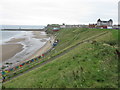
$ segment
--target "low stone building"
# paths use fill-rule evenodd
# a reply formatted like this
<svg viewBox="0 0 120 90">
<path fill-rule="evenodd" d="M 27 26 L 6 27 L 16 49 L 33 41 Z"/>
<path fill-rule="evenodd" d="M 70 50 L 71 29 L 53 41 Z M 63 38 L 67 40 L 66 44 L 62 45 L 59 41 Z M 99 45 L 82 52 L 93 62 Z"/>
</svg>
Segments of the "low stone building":
<svg viewBox="0 0 120 90">
<path fill-rule="evenodd" d="M 89 28 L 96 28 L 97 24 L 89 24 Z"/>
</svg>

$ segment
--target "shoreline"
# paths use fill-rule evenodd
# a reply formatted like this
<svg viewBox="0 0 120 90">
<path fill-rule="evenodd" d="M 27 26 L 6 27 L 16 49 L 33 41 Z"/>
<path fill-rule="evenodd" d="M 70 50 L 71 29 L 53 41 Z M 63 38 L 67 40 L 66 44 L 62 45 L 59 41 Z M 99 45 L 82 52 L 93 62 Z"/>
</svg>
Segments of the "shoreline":
<svg viewBox="0 0 120 90">
<path fill-rule="evenodd" d="M 1 56 L 0 61 L 3 61 L 1 62 L 0 63 L 2 63 L 2 64 L 6 62 L 11 58 L 15 56 L 15 55 L 23 50 L 24 50 L 24 45 L 18 42 L 21 42 L 25 40 L 25 38 L 13 38 L 3 44 L 1 46 L 0 44 L 1 50 L 0 58 Z"/>
<path fill-rule="evenodd" d="M 35 58 L 43 54 L 44 53 L 45 53 L 50 49 L 52 48 L 52 44 L 54 41 L 54 37 L 52 35 L 50 38 L 50 40 L 49 40 L 39 49 L 32 55 L 26 59 L 29 60 Z"/>
<path fill-rule="evenodd" d="M 23 45 L 21 44 L 7 44 L 3 45 L 0 45 L 1 48 L 2 46 L 2 55 L 1 53 L 0 57 L 2 57 L 2 61 L 0 58 L 0 61 L 4 62 L 5 61 L 6 61 L 10 58 L 17 54 L 19 52 L 23 50 Z"/>
<path fill-rule="evenodd" d="M 45 42 L 45 44 L 38 49 L 31 55 L 27 57 L 27 58 L 22 61 L 18 61 L 15 63 L 14 63 L 8 67 L 14 67 L 15 65 L 25 61 L 28 60 L 32 59 L 39 56 L 44 53 L 48 51 L 52 46 L 52 42 L 54 42 L 54 38 L 55 37 L 51 36 L 49 38 L 47 34 L 42 34 L 44 35 L 40 34 L 42 32 L 40 31 L 34 31 L 31 33 L 35 36 L 32 37 L 41 41 L 41 42 Z M 13 57 L 18 53 L 24 50 L 24 45 L 23 45 L 20 43 L 18 42 L 21 42 L 25 40 L 25 38 L 16 38 L 18 39 L 13 38 L 13 39 L 10 40 L 12 41 L 8 41 L 7 44 L 6 44 L 1 48 L 3 48 L 5 49 L 1 49 L 4 51 L 2 51 L 2 55 L 0 57 L 2 56 L 3 65 L 7 65 L 4 63 L 7 62 L 7 59 L 9 63 L 9 58 L 12 58 Z M 8 47 L 7 46 L 9 47 L 8 50 L 11 49 L 11 51 L 7 52 L 7 48 L 6 50 L 4 47 Z M 6 52 L 7 54 L 4 53 Z M 12 52 L 11 54 L 10 52 L 11 52 Z M 9 52 L 10 54 L 9 56 Z"/>
</svg>

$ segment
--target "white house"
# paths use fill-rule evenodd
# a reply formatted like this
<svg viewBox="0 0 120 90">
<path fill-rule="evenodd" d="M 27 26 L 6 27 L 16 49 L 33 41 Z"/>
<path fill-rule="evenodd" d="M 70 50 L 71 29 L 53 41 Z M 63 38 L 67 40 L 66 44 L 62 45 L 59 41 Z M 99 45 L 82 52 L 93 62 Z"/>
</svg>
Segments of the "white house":
<svg viewBox="0 0 120 90">
<path fill-rule="evenodd" d="M 108 21 L 101 21 L 99 18 L 97 21 L 97 26 L 103 26 L 112 27 L 113 23 L 113 20 L 111 19 Z"/>
</svg>

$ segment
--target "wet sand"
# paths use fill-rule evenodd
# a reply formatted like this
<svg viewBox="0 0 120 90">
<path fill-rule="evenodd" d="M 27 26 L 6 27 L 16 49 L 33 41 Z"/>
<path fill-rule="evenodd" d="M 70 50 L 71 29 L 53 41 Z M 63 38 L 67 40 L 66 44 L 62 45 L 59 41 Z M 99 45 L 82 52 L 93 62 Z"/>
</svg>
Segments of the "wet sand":
<svg viewBox="0 0 120 90">
<path fill-rule="evenodd" d="M 16 39 L 14 38 L 9 41 L 5 43 L 15 43 L 20 42 L 25 40 L 25 38 L 20 38 Z"/>
<path fill-rule="evenodd" d="M 19 44 L 15 44 L 15 43 L 20 42 L 25 40 L 25 38 L 21 38 L 17 39 L 13 38 L 12 40 L 7 42 L 8 43 L 4 45 L 0 45 L 0 47 L 3 47 L 1 49 L 3 50 L 1 52 L 3 53 L 0 53 L 0 61 L 6 61 L 11 58 L 18 53 L 23 50 L 23 45 Z M 44 38 L 49 38 L 49 36 L 48 36 L 44 34 L 41 35 L 41 33 L 40 35 L 41 31 L 33 31 L 33 36 L 34 34 L 33 38 L 42 39 L 43 43 L 44 42 L 46 42 L 45 44 L 44 46 L 39 48 L 33 55 L 29 56 L 26 60 L 29 60 L 33 58 L 37 57 L 46 52 L 52 47 L 52 43 L 54 42 L 54 37 L 52 36 L 51 35 L 50 40 L 47 41 L 47 43 L 46 40 L 43 39 Z"/>
<path fill-rule="evenodd" d="M 48 36 L 41 33 L 43 32 L 40 31 L 35 31 L 33 32 L 34 38 L 36 38 L 40 39 L 44 38 L 48 38 Z"/>
<path fill-rule="evenodd" d="M 52 43 L 54 42 L 54 38 L 55 37 L 51 36 L 49 41 L 47 41 L 45 45 L 39 49 L 32 55 L 30 57 L 29 56 L 27 60 L 29 60 L 39 56 L 46 52 L 50 49 L 52 48 Z"/>
<path fill-rule="evenodd" d="M 53 43 L 55 38 L 52 36 L 49 38 L 51 39 L 46 42 L 44 46 L 39 49 L 32 55 L 25 60 L 29 60 L 39 56 L 46 52 L 51 48 L 52 48 L 52 43 Z M 50 37 L 46 35 L 42 35 L 41 36 L 40 31 L 34 31 L 33 34 L 34 34 L 34 38 L 42 39 L 41 41 L 44 41 L 42 42 L 47 41 L 43 39 L 44 38 L 46 38 Z"/>
<path fill-rule="evenodd" d="M 2 46 L 2 53 L 0 55 L 0 57 L 3 57 L 1 58 L 0 59 L 0 61 L 5 61 L 12 57 L 19 52 L 23 50 L 23 45 L 19 44 L 8 44 L 4 45 L 0 45 L 1 48 Z"/>
</svg>

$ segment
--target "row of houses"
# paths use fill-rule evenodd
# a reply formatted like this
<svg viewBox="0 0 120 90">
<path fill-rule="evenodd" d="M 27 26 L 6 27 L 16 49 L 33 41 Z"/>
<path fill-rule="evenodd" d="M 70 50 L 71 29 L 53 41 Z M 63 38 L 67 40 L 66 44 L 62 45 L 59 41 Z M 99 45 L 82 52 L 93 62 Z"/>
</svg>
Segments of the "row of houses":
<svg viewBox="0 0 120 90">
<path fill-rule="evenodd" d="M 88 25 L 60 25 L 60 28 L 88 28 Z"/>
<path fill-rule="evenodd" d="M 114 20 L 110 19 L 107 21 L 103 21 L 100 19 L 99 18 L 95 24 L 84 25 L 78 24 L 80 25 L 66 25 L 63 23 L 62 25 L 56 24 L 48 24 L 46 28 L 52 28 L 54 32 L 55 31 L 59 31 L 60 28 L 94 28 L 107 29 L 120 29 L 120 25 L 113 25 L 113 21 Z"/>
<path fill-rule="evenodd" d="M 88 28 L 88 25 L 69 25 L 61 24 L 63 25 L 55 24 L 48 24 L 46 28 L 47 30 L 47 28 L 51 28 L 56 31 L 59 29 L 57 28 Z"/>
<path fill-rule="evenodd" d="M 108 29 L 120 29 L 120 25 L 113 25 L 113 20 L 111 19 L 107 21 L 102 21 L 100 18 L 99 20 L 98 18 L 97 23 L 93 24 L 89 24 L 89 28 L 95 28 Z"/>
<path fill-rule="evenodd" d="M 102 28 L 108 29 L 112 29 L 113 27 L 113 20 L 111 19 L 107 21 L 102 21 L 100 18 L 99 20 L 98 18 L 97 23 L 93 24 L 89 24 L 89 28 L 99 28 L 104 29 Z"/>
</svg>

